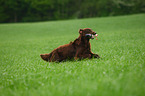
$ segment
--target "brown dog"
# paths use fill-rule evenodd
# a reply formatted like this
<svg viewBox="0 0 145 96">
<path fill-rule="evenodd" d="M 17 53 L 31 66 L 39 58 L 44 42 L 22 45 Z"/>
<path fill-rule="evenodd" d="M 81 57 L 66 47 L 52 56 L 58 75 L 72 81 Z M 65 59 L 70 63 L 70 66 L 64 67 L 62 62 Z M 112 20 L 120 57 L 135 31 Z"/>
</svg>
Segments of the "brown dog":
<svg viewBox="0 0 145 96">
<path fill-rule="evenodd" d="M 86 29 L 80 29 L 79 31 L 79 35 L 80 33 L 79 37 L 72 42 L 71 42 L 68 44 L 60 46 L 52 51 L 51 53 L 47 54 L 40 54 L 41 58 L 46 61 L 52 62 L 57 61 L 55 62 L 60 62 L 68 59 L 72 59 L 74 58 L 75 60 L 79 59 L 90 58 L 88 59 L 93 58 L 99 58 L 101 57 L 97 54 L 95 54 L 91 52 L 91 48 L 89 40 L 92 39 L 94 39 L 94 35 L 95 36 L 97 40 L 98 33 L 97 35 L 96 32 L 93 31 L 89 28 L 84 28 Z"/>
</svg>

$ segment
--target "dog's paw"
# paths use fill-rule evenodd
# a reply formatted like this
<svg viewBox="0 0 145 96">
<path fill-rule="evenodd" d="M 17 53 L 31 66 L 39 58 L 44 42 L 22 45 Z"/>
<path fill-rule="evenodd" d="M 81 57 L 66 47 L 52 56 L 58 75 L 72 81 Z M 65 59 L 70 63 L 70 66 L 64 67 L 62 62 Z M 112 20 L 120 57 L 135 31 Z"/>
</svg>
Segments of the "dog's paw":
<svg viewBox="0 0 145 96">
<path fill-rule="evenodd" d="M 97 58 L 99 59 L 101 57 L 97 54 L 94 54 L 95 55 L 92 57 Z"/>
</svg>

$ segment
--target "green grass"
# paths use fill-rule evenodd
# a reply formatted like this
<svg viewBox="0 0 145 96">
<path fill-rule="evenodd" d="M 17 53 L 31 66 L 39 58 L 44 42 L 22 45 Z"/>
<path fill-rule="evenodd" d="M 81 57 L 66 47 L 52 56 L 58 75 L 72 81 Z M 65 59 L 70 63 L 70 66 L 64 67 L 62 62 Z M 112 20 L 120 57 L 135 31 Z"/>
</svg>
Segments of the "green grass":
<svg viewBox="0 0 145 96">
<path fill-rule="evenodd" d="M 139 15 L 120 16 L 116 17 L 98 18 L 83 19 L 77 20 L 55 21 L 46 22 L 30 23 L 1 24 L 0 25 L 0 95 L 3 96 L 145 96 L 145 18 L 145 14 L 137 14 Z M 98 41 L 94 40 L 90 40 L 93 53 L 98 53 L 101 57 L 101 59 L 96 59 L 77 61 L 70 61 L 58 63 L 51 63 L 41 60 L 39 54 L 52 52 L 51 51 L 55 48 L 61 45 L 66 44 L 73 40 L 77 38 L 79 34 L 78 31 L 81 28 L 91 28 L 99 34 Z"/>
</svg>

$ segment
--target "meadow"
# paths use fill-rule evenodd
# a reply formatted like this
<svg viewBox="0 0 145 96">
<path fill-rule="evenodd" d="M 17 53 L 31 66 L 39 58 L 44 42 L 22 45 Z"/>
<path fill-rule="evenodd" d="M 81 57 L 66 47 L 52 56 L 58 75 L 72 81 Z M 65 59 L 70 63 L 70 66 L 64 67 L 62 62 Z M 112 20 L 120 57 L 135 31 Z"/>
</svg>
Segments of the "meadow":
<svg viewBox="0 0 145 96">
<path fill-rule="evenodd" d="M 136 14 L 134 15 L 96 18 L 82 19 L 69 20 L 55 21 L 39 22 L 31 23 L 18 23 L 0 24 L 0 96 L 145 96 L 145 18 L 145 14 Z M 49 53 L 55 48 L 61 45 L 66 44 L 75 39 L 79 36 L 78 30 L 81 28 L 90 28 L 99 34 L 98 40 L 90 40 L 92 52 L 99 54 L 102 57 L 99 59 L 87 59 L 79 61 L 68 61 L 59 63 L 51 62 L 53 63 L 46 62 L 41 59 L 39 55 L 45 53 Z"/>
</svg>

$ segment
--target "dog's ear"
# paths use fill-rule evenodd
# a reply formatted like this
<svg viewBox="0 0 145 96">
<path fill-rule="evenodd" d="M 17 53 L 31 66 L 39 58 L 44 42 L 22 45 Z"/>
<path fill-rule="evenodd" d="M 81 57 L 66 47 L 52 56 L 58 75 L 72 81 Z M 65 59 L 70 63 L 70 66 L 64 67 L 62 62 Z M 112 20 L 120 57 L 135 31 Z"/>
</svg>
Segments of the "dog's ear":
<svg viewBox="0 0 145 96">
<path fill-rule="evenodd" d="M 83 29 L 80 29 L 79 32 L 81 35 L 83 31 Z"/>
</svg>

